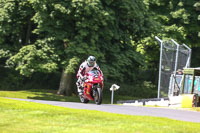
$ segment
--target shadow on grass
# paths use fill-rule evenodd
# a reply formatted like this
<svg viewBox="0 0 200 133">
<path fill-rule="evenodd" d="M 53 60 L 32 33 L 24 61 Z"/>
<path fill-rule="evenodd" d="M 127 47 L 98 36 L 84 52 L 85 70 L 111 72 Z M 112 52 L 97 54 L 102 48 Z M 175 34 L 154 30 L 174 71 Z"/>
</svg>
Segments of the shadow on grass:
<svg viewBox="0 0 200 133">
<path fill-rule="evenodd" d="M 73 96 L 69 96 L 59 95 L 57 94 L 57 90 L 41 90 L 31 89 L 33 90 L 29 90 L 27 91 L 31 92 L 35 94 L 35 96 L 30 96 L 26 97 L 29 99 L 44 100 L 57 101 L 74 102 L 80 102 L 80 100 L 78 96 L 79 95 L 73 94 L 71 95 Z M 139 98 L 131 97 L 127 96 L 115 95 L 114 98 L 114 104 L 118 103 L 117 102 L 117 101 L 128 100 L 135 100 Z M 109 93 L 103 93 L 103 99 L 102 103 L 105 104 L 110 104 L 111 102 L 111 94 Z M 95 103 L 92 101 L 90 101 L 90 103 Z"/>
<path fill-rule="evenodd" d="M 57 101 L 74 102 L 79 102 L 79 98 L 78 96 L 74 94 L 71 96 L 58 95 L 57 92 L 57 90 L 40 90 L 33 89 L 29 90 L 25 90 L 34 94 L 34 96 L 27 96 L 28 100 L 29 99 L 44 100 Z"/>
<path fill-rule="evenodd" d="M 33 99 L 38 100 L 60 101 L 67 102 L 80 102 L 78 95 L 74 94 L 71 96 L 58 95 L 57 92 L 57 90 L 49 89 L 29 89 L 27 90 L 0 90 L 1 91 L 6 91 L 1 93 L 3 94 L 1 95 L 0 96 L 8 97 L 19 98 Z M 133 100 L 137 99 L 137 98 L 126 96 L 122 96 L 118 94 L 117 94 L 115 95 L 114 96 L 114 104 L 118 103 L 117 102 L 117 101 L 126 100 Z M 103 93 L 103 99 L 102 103 L 105 104 L 110 104 L 111 102 L 111 93 L 106 91 L 104 92 Z M 90 101 L 90 103 L 94 103 L 94 101 Z"/>
</svg>

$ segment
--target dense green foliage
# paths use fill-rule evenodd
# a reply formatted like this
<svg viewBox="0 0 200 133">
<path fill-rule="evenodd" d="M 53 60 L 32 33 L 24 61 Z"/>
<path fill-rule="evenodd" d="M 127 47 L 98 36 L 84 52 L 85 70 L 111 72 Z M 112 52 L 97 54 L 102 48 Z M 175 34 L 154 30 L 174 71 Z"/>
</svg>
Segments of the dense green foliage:
<svg viewBox="0 0 200 133">
<path fill-rule="evenodd" d="M 86 59 L 90 55 L 95 55 L 104 74 L 105 78 L 105 83 L 110 81 L 122 85 L 122 93 L 136 94 L 133 92 L 138 92 L 140 96 L 149 97 L 153 97 L 155 88 L 157 82 L 159 53 L 159 46 L 153 37 L 156 35 L 162 38 L 172 38 L 182 43 L 185 43 L 192 47 L 199 47 L 198 31 L 200 30 L 198 18 L 199 12 L 199 3 L 194 0 L 190 1 L 168 0 L 125 0 L 121 1 L 117 0 L 64 0 L 60 1 L 56 0 L 0 0 L 0 61 L 1 83 L 0 88 L 33 88 L 33 84 L 37 84 L 35 87 L 41 88 L 41 86 L 45 88 L 58 88 L 59 80 L 62 71 L 64 68 L 66 73 L 71 73 L 75 74 L 80 63 Z M 198 65 L 197 59 L 200 57 L 198 54 L 193 60 L 193 65 Z M 47 77 L 43 81 L 40 77 Z M 38 80 L 44 84 L 38 84 Z M 53 77 L 48 77 L 49 74 Z"/>
<path fill-rule="evenodd" d="M 178 42 L 183 43 L 183 42 L 189 45 L 190 46 L 198 46 L 199 41 L 198 36 L 198 32 L 200 28 L 199 23 L 197 19 L 198 14 L 198 10 L 194 8 L 195 0 L 188 1 L 186 0 L 178 1 L 180 0 L 144 0 L 146 4 L 151 11 L 153 11 L 155 17 L 154 18 L 162 24 L 162 29 L 164 34 L 162 34 L 163 36 L 168 37 L 176 39 Z"/>
<path fill-rule="evenodd" d="M 198 18 L 197 19 L 199 22 L 200 18 L 200 1 L 199 1 L 195 3 L 194 6 L 196 11 L 198 11 Z M 198 32 L 198 36 L 200 37 L 200 32 Z"/>
</svg>

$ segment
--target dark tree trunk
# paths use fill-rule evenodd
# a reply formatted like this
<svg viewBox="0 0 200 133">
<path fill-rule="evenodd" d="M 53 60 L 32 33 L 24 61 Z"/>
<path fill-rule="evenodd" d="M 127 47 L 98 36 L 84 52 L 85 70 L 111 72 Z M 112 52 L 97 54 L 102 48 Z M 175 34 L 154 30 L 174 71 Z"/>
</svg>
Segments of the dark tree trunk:
<svg viewBox="0 0 200 133">
<path fill-rule="evenodd" d="M 62 95 L 71 96 L 72 94 L 73 89 L 74 77 L 72 73 L 65 73 L 65 70 L 63 70 L 60 82 L 59 90 L 58 90 L 57 94 Z"/>
<path fill-rule="evenodd" d="M 28 24 L 26 36 L 25 43 L 25 45 L 29 44 L 31 32 L 31 25 L 32 27 L 31 23 L 31 19 L 29 19 Z"/>
</svg>

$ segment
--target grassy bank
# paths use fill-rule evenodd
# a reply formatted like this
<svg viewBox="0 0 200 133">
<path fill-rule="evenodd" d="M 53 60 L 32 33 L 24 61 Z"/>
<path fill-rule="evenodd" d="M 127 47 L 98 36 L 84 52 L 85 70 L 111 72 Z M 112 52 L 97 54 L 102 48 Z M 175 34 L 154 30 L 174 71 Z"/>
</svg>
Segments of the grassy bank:
<svg viewBox="0 0 200 133">
<path fill-rule="evenodd" d="M 42 90 L 36 89 L 32 89 L 30 90 L 22 90 L 14 91 L 0 90 L 0 97 L 7 97 L 16 98 L 29 99 L 46 100 L 59 101 L 74 102 L 78 102 L 80 101 L 78 96 L 74 94 L 73 96 L 64 96 L 55 94 L 58 92 L 55 90 L 48 90 L 46 89 Z M 121 100 L 131 100 L 136 99 L 135 97 L 123 96 L 119 95 L 115 95 L 114 98 L 114 102 Z M 109 94 L 105 94 L 104 92 L 103 97 L 103 103 L 106 104 L 110 103 L 111 99 L 111 95 Z M 91 103 L 93 102 L 91 101 L 90 101 Z"/>
<path fill-rule="evenodd" d="M 173 133 L 182 133 L 180 132 L 189 133 L 195 133 L 200 131 L 200 123 L 196 123 L 186 122 L 174 120 L 163 118 L 150 117 L 144 116 L 134 116 L 115 114 L 102 112 L 98 111 L 80 110 L 54 106 L 36 103 L 20 101 L 13 100 L 2 98 L 0 98 L 0 130 L 4 133 L 12 133 L 10 132 L 19 133 L 37 133 L 41 132 L 50 133 L 79 133 L 83 132 L 94 133 L 106 132 L 111 133 L 127 133 L 131 132 L 146 133 L 153 133 L 157 132 L 168 133 L 168 132 Z"/>
<path fill-rule="evenodd" d="M 54 90 L 42 90 L 36 89 L 33 89 L 29 90 L 23 90 L 13 91 L 9 91 L 3 90 L 5 91 L 0 91 L 0 97 L 9 97 L 14 98 L 31 99 L 44 100 L 61 101 L 68 101 L 75 102 L 79 101 L 78 97 L 74 95 L 75 96 L 71 96 L 65 97 L 67 96 L 57 95 L 56 92 L 58 91 Z"/>
</svg>

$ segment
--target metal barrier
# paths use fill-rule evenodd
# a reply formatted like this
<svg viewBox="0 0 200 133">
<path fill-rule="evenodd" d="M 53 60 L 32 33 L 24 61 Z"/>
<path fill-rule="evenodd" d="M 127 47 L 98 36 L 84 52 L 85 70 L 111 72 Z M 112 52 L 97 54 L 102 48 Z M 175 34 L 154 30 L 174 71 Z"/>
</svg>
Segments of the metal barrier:
<svg viewBox="0 0 200 133">
<path fill-rule="evenodd" d="M 184 45 L 179 45 L 177 42 L 172 39 L 167 41 L 164 41 L 160 39 L 156 36 L 155 38 L 160 42 L 160 59 L 159 72 L 158 89 L 158 93 L 157 98 L 169 97 L 167 96 L 175 94 L 171 92 L 174 92 L 176 88 L 175 83 L 176 80 L 171 80 L 171 78 L 176 77 L 177 73 L 177 72 L 179 69 L 183 70 L 183 68 L 187 68 L 190 66 L 191 50 L 187 45 L 183 44 Z M 181 83 L 181 80 L 180 81 Z"/>
</svg>

